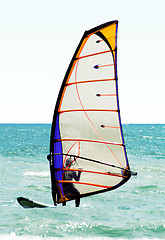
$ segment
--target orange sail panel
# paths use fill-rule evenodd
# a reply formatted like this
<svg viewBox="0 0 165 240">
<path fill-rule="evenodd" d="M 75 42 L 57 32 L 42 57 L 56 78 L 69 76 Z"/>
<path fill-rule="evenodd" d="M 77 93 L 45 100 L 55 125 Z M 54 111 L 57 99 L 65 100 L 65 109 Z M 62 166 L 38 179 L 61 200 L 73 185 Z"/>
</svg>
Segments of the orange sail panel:
<svg viewBox="0 0 165 240">
<path fill-rule="evenodd" d="M 117 37 L 118 21 L 112 21 L 99 26 L 85 32 L 77 48 L 69 66 L 63 81 L 56 104 L 53 120 L 51 133 L 50 154 L 51 158 L 50 163 L 52 186 L 52 193 L 55 203 L 63 202 L 111 190 L 120 186 L 130 178 L 128 162 L 124 143 L 120 116 L 118 94 L 117 59 Z"/>
</svg>

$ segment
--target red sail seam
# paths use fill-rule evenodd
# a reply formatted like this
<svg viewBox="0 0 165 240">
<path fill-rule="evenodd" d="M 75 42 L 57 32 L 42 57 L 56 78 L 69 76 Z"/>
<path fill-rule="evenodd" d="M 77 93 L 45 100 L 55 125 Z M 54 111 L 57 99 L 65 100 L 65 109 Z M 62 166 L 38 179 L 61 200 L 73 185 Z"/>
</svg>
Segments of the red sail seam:
<svg viewBox="0 0 165 240">
<path fill-rule="evenodd" d="M 69 153 L 74 146 L 79 142 L 77 140 L 70 148 L 67 153 L 68 155 Z M 63 163 L 63 168 L 65 166 L 65 162 L 66 162 L 67 155 L 66 155 L 64 160 Z M 73 161 L 74 161 L 74 160 L 73 159 Z"/>
</svg>

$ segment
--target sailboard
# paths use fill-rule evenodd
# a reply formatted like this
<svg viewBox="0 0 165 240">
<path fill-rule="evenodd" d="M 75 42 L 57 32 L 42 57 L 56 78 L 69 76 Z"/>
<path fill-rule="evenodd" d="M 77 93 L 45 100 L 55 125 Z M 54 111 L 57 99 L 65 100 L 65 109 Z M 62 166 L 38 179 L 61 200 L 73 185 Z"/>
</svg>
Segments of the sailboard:
<svg viewBox="0 0 165 240">
<path fill-rule="evenodd" d="M 51 130 L 50 145 L 50 153 L 48 157 L 50 164 L 52 191 L 52 195 L 55 205 L 62 203 L 65 205 L 67 201 L 76 200 L 78 207 L 79 203 L 79 199 L 88 196 L 101 193 L 115 189 L 127 182 L 133 173 L 130 169 L 126 152 L 123 135 L 119 105 L 117 65 L 117 41 L 118 21 L 111 21 L 85 32 L 73 56 L 61 86 L 55 107 Z"/>
<path fill-rule="evenodd" d="M 18 197 L 17 200 L 18 202 L 22 207 L 27 209 L 28 207 L 28 209 L 31 208 L 47 208 L 49 207 L 52 208 L 56 206 L 53 206 L 46 204 L 30 200 L 30 199 L 22 197 Z"/>
</svg>

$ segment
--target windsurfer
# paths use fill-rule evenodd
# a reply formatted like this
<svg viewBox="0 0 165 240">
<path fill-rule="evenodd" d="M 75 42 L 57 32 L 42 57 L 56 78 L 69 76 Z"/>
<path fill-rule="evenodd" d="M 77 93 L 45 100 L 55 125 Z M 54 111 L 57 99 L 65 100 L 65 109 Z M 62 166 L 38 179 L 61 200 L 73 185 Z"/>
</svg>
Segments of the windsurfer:
<svg viewBox="0 0 165 240">
<path fill-rule="evenodd" d="M 75 160 L 73 160 L 70 158 L 69 157 L 66 161 L 65 165 L 65 169 L 66 169 L 64 174 L 64 178 L 63 180 L 69 181 L 76 180 L 74 181 L 78 181 L 80 180 L 80 176 L 82 171 L 71 171 L 67 170 L 75 163 Z M 67 184 L 67 182 L 63 184 L 63 186 L 64 192 L 67 197 L 70 197 L 67 195 L 73 195 L 71 196 L 75 195 L 76 196 L 75 201 L 76 207 L 78 207 L 80 203 L 80 196 L 79 198 L 80 193 L 75 187 L 73 183 L 68 182 Z M 66 201 L 65 203 L 64 201 L 63 206 L 66 205 Z"/>
</svg>

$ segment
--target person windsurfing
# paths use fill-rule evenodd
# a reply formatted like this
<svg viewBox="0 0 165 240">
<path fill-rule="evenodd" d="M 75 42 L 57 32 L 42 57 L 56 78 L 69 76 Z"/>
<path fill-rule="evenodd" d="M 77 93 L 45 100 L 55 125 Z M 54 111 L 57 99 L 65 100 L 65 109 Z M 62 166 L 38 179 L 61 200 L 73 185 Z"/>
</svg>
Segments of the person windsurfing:
<svg viewBox="0 0 165 240">
<path fill-rule="evenodd" d="M 63 180 L 69 181 L 76 180 L 74 181 L 78 181 L 80 180 L 80 176 L 82 172 L 83 171 L 69 171 L 68 169 L 76 163 L 76 159 L 72 160 L 71 157 L 67 159 L 66 160 L 65 165 L 65 169 L 64 169 L 65 171 Z M 80 203 L 80 196 L 79 198 L 80 193 L 76 188 L 74 184 L 69 182 L 65 182 L 64 184 L 63 182 L 63 187 L 65 195 L 66 195 L 68 199 L 70 194 L 71 196 L 75 195 L 76 196 L 75 201 L 76 208 L 77 207 L 78 207 Z M 67 205 L 66 204 L 66 202 L 63 202 L 63 206 Z"/>
</svg>

